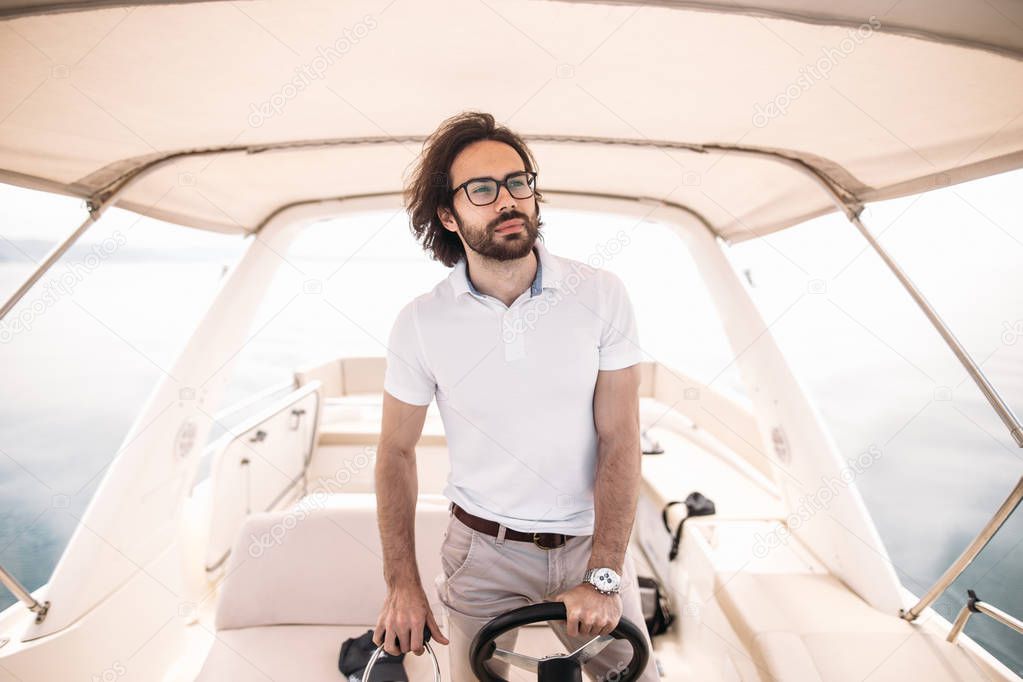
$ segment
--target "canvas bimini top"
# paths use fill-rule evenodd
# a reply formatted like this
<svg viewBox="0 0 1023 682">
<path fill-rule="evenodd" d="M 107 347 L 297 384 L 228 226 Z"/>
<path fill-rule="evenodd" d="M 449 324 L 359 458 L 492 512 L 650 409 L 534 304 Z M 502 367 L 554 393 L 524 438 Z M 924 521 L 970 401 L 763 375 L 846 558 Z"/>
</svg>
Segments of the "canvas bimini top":
<svg viewBox="0 0 1023 682">
<path fill-rule="evenodd" d="M 599 2 L 455 0 L 438 5 L 400 0 L 376 2 L 29 2 L 0 0 L 0 181 L 83 197 L 97 207 L 114 194 L 120 207 L 180 224 L 231 233 L 256 231 L 274 213 L 289 205 L 340 197 L 397 196 L 425 138 L 443 119 L 466 109 L 484 110 L 526 137 L 539 161 L 539 186 L 559 196 L 598 195 L 679 205 L 699 215 L 715 233 L 730 242 L 743 242 L 836 209 L 824 185 L 847 206 L 913 193 L 1023 167 L 1023 5 L 998 2 L 906 0 L 818 3 L 807 0 L 745 2 Z"/>
</svg>

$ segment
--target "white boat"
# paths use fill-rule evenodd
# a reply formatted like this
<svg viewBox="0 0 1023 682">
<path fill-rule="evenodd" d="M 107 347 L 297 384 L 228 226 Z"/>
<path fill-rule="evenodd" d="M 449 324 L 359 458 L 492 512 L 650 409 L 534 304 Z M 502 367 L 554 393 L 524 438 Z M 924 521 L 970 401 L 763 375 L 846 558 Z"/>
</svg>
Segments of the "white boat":
<svg viewBox="0 0 1023 682">
<path fill-rule="evenodd" d="M 1022 424 L 930 304 L 860 220 L 864 205 L 1023 167 L 1023 10 L 1018 4 L 889 2 L 723 1 L 596 2 L 457 0 L 446 2 L 154 2 L 2 0 L 0 4 L 0 182 L 85 199 L 89 214 L 0 307 L 0 321 L 111 205 L 183 226 L 238 235 L 247 245 L 171 368 L 153 388 L 46 585 L 30 593 L 6 570 L 0 576 L 20 600 L 0 614 L 0 680 L 335 680 L 340 642 L 373 627 L 384 600 L 372 462 L 379 431 L 385 357 L 346 357 L 295 370 L 294 382 L 239 405 L 222 405 L 226 377 L 288 244 L 317 220 L 402 208 L 402 175 L 438 122 L 463 109 L 487 110 L 523 134 L 539 161 L 545 198 L 552 206 L 665 224 L 686 244 L 720 318 L 752 404 L 749 408 L 660 362 L 642 364 L 641 409 L 648 454 L 631 548 L 642 569 L 664 586 L 676 620 L 649 651 L 668 680 L 1020 680 L 1015 673 L 961 631 L 972 613 L 1023 633 L 1020 620 L 977 597 L 953 620 L 931 607 L 1020 504 L 1023 482 L 1007 482 L 1004 503 L 932 589 L 917 595 L 902 585 L 844 460 L 726 253 L 730 247 L 838 210 L 887 264 L 974 380 L 1021 448 Z M 426 585 L 441 571 L 437 551 L 449 513 L 443 489 L 448 467 L 443 423 L 432 404 L 417 452 L 419 483 L 415 552 Z M 716 513 L 686 521 L 675 560 L 668 560 L 671 533 L 686 515 L 684 504 L 662 509 L 696 489 L 715 501 Z M 543 626 L 524 628 L 519 652 L 535 658 L 560 651 L 554 635 Z M 244 410 L 253 414 L 205 449 L 213 426 Z M 431 656 L 407 657 L 411 679 L 435 679 Z M 824 509 L 806 513 L 806 497 L 827 491 Z M 431 647 L 447 680 L 446 646 Z M 511 679 L 537 679 L 526 664 Z"/>
</svg>

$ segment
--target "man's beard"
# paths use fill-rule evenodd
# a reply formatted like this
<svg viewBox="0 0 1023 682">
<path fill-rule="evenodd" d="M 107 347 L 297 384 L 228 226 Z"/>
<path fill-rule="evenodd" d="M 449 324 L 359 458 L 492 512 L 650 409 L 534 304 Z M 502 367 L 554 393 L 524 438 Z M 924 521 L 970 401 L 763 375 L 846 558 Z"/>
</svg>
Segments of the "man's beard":
<svg viewBox="0 0 1023 682">
<path fill-rule="evenodd" d="M 484 228 L 473 227 L 467 230 L 457 213 L 453 212 L 466 246 L 481 256 L 496 261 L 507 261 L 522 258 L 528 255 L 533 248 L 539 233 L 538 220 L 516 210 L 507 212 L 496 218 Z M 517 219 L 523 222 L 522 230 L 509 234 L 497 234 L 495 230 L 501 223 Z"/>
</svg>

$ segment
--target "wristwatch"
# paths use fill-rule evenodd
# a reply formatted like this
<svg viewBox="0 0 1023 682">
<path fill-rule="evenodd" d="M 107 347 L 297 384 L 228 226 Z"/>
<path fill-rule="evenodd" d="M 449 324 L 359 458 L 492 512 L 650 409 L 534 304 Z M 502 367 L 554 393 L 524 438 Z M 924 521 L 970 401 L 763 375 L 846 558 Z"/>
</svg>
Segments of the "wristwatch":
<svg viewBox="0 0 1023 682">
<path fill-rule="evenodd" d="M 606 595 L 615 594 L 620 593 L 621 576 L 611 568 L 591 568 L 584 573 L 583 581 L 590 584 L 599 592 Z"/>
</svg>

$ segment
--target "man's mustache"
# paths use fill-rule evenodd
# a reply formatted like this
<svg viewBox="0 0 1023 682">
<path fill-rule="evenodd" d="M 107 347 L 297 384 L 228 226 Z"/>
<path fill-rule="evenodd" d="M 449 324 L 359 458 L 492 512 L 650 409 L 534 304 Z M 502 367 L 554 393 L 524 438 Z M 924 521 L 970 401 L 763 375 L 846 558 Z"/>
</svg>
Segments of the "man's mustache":
<svg viewBox="0 0 1023 682">
<path fill-rule="evenodd" d="M 495 219 L 488 227 L 488 231 L 494 231 L 501 224 L 513 220 L 522 220 L 525 225 L 530 225 L 531 223 L 527 215 L 517 211 L 511 211 Z"/>
</svg>

